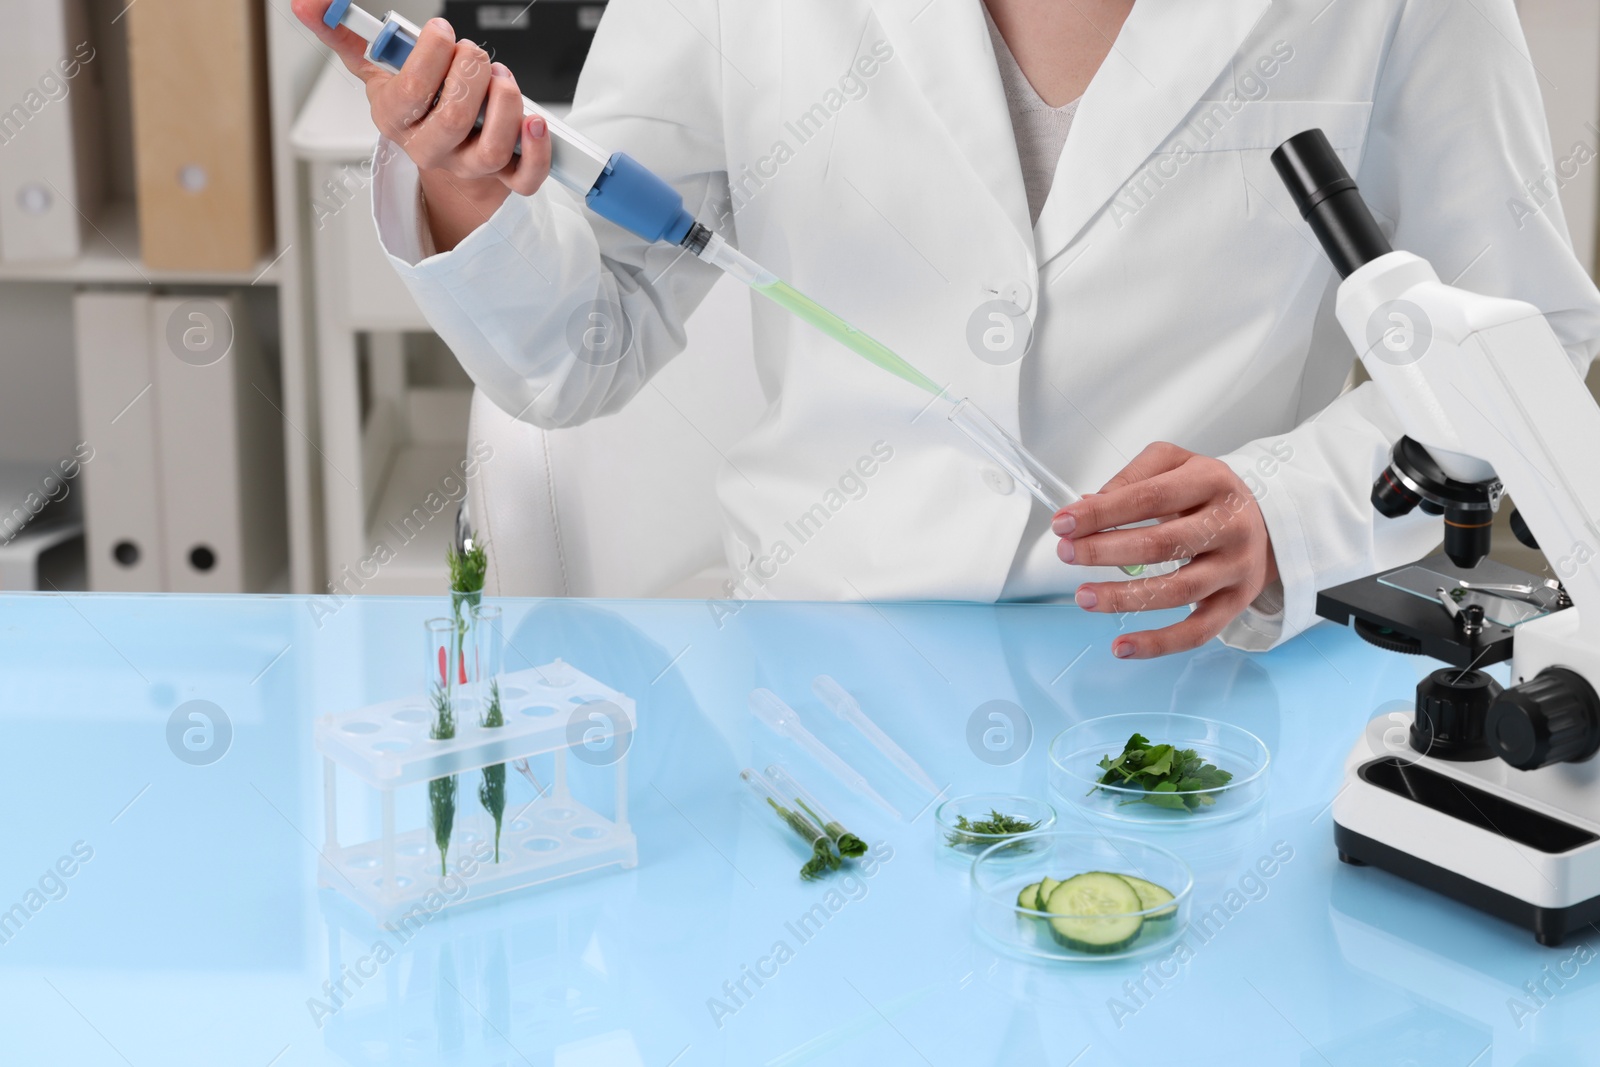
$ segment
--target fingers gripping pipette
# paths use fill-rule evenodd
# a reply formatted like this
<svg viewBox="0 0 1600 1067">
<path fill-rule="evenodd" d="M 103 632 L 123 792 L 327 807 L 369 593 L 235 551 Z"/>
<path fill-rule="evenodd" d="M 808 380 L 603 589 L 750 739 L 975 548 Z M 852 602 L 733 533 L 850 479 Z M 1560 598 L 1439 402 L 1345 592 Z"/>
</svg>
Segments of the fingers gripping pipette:
<svg viewBox="0 0 1600 1067">
<path fill-rule="evenodd" d="M 783 700 L 770 690 L 759 688 L 750 693 L 749 708 L 755 716 L 781 736 L 793 740 L 844 783 L 884 808 L 898 819 L 902 817 L 898 809 L 873 789 L 864 776 L 829 748 L 803 725 L 796 714 Z"/>
<path fill-rule="evenodd" d="M 686 247 L 700 256 L 715 235 L 683 207 L 681 195 L 667 183 L 623 152 L 608 153 L 536 103 L 523 97 L 524 113 L 543 117 L 551 140 L 550 177 L 583 198 L 591 210 L 650 242 L 664 241 Z M 417 44 L 420 29 L 392 10 L 380 19 L 347 0 L 333 0 L 323 19 L 328 28 L 344 27 L 368 42 L 366 60 L 397 74 Z"/>
</svg>

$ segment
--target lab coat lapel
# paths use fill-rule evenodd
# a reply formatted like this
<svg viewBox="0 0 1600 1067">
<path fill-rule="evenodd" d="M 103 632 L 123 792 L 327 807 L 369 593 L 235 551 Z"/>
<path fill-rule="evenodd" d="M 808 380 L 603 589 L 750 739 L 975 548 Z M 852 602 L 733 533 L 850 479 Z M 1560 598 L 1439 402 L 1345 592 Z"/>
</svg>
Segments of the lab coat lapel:
<svg viewBox="0 0 1600 1067">
<path fill-rule="evenodd" d="M 1021 238 L 1032 248 L 1033 233 L 1010 114 L 980 0 L 873 0 L 873 8 L 890 40 L 922 92 L 940 118 L 984 189 L 999 203 Z"/>
<path fill-rule="evenodd" d="M 1164 142 L 1226 68 L 1242 42 L 1271 5 L 1272 0 L 1137 0 L 1112 50 L 1084 94 L 1035 232 L 1040 266 L 1064 250 Z"/>
</svg>

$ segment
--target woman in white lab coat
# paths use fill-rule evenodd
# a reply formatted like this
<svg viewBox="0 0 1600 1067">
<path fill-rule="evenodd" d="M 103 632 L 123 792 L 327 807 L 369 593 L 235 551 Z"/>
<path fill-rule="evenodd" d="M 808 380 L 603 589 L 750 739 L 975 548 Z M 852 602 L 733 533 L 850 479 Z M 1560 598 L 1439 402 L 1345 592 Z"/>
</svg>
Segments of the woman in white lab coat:
<svg viewBox="0 0 1600 1067">
<path fill-rule="evenodd" d="M 623 149 L 677 185 L 688 207 L 761 263 L 1011 427 L 1070 484 L 1107 489 L 1052 518 L 927 407 L 929 399 L 764 301 L 755 306 L 756 361 L 770 406 L 757 429 L 730 450 L 719 483 L 728 558 L 743 591 L 787 598 L 1027 598 L 1069 595 L 1096 612 L 1197 605 L 1181 624 L 1116 637 L 1115 654 L 1140 658 L 1192 647 L 1216 635 L 1242 648 L 1267 648 L 1313 623 L 1315 590 L 1423 555 L 1439 538 L 1437 519 L 1380 520 L 1366 498 L 1399 428 L 1370 386 L 1341 394 L 1353 355 L 1326 308 L 1335 277 L 1270 166 L 1269 153 L 1292 134 L 1320 126 L 1345 159 L 1394 245 L 1428 258 L 1446 281 L 1540 306 L 1581 370 L 1600 347 L 1600 297 L 1573 255 L 1557 200 L 1544 114 L 1512 0 L 1078 0 L 989 0 L 992 24 L 979 0 L 836 0 L 819 4 L 611 0 L 584 73 L 571 122 L 607 149 Z M 326 0 L 297 0 L 296 8 L 365 80 L 384 141 L 374 191 L 380 234 L 416 300 L 481 389 L 504 411 L 544 427 L 568 426 L 622 407 L 684 344 L 683 322 L 717 278 L 714 267 L 601 222 L 544 175 L 549 143 L 537 119 L 522 122 L 514 80 L 436 20 L 398 79 L 363 64 L 355 36 L 320 28 Z M 627 351 L 597 360 L 575 339 L 596 310 L 621 310 Z M 1194 557 L 1175 577 L 1122 582 L 1112 565 Z M 1040 157 L 1040 126 L 1071 120 L 1063 152 Z M 651 515 L 637 516 L 639 551 L 650 552 Z M 1168 520 L 1137 532 L 1104 532 L 1148 517 Z M 470 125 L 486 96 L 490 115 L 481 136 Z"/>
</svg>

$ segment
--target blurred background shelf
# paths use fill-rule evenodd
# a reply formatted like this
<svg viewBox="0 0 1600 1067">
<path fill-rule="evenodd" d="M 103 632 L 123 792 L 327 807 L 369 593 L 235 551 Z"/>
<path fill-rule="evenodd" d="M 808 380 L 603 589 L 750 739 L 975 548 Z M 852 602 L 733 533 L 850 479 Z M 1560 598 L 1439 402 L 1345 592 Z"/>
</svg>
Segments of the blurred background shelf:
<svg viewBox="0 0 1600 1067">
<path fill-rule="evenodd" d="M 40 282 L 78 284 L 235 285 L 276 285 L 279 279 L 277 257 L 263 259 L 250 271 L 234 272 L 164 270 L 151 268 L 141 263 L 137 207 L 131 200 L 118 200 L 104 204 L 98 215 L 87 222 L 84 248 L 79 258 L 62 261 L 13 262 L 0 260 L 0 282 Z"/>
<path fill-rule="evenodd" d="M 103 417 L 85 417 L 85 395 L 101 385 L 79 373 L 78 298 L 88 292 L 217 301 L 239 310 L 244 342 L 261 358 L 244 379 L 246 397 L 257 409 L 239 417 L 270 416 L 273 438 L 256 452 L 279 457 L 285 472 L 249 497 L 287 542 L 287 558 L 250 571 L 251 591 L 314 590 L 321 582 L 320 550 L 313 532 L 320 522 L 314 453 L 313 417 L 296 234 L 301 217 L 295 166 L 282 147 L 289 121 L 327 57 L 312 36 L 292 21 L 289 0 L 168 0 L 144 12 L 120 0 L 0 0 L 7 16 L 7 100 L 32 113 L 9 110 L 3 161 L 11 181 L 26 181 L 56 228 L 45 234 L 53 243 L 43 252 L 26 216 L 15 231 L 33 243 L 8 242 L 0 265 L 0 461 L 49 469 L 82 450 L 108 455 L 134 410 L 161 393 L 150 369 L 142 372 L 151 392 L 90 403 Z M 169 248 L 174 230 L 186 227 L 197 253 L 228 248 L 227 221 L 251 204 L 253 219 L 276 213 L 278 234 L 257 229 L 249 238 L 255 246 L 228 269 L 151 266 L 149 261 L 181 263 L 186 256 L 154 253 L 141 236 L 140 198 L 151 192 L 151 175 L 140 176 L 141 154 L 183 222 L 155 222 Z M 76 553 L 76 565 L 39 569 L 61 588 L 84 588 L 91 575 L 82 542 L 50 549 L 49 558 Z M 193 395 L 169 397 L 167 417 L 176 438 L 205 416 Z M 148 331 L 122 331 L 104 345 L 112 359 L 149 345 Z M 233 140 L 251 142 L 250 186 L 237 183 Z M 87 499 L 86 476 L 65 479 L 75 506 Z M 170 33 L 162 21 L 176 18 L 193 31 Z M 63 245 L 61 219 L 71 223 L 77 239 Z M 141 93 L 147 105 L 142 125 L 135 104 Z M 168 169 L 162 151 L 186 163 Z M 0 511 L 10 512 L 15 502 L 0 499 Z M 190 147 L 196 139 L 224 147 Z M 22 90 L 45 93 L 43 103 Z M 61 166 L 77 168 L 69 181 Z"/>
</svg>

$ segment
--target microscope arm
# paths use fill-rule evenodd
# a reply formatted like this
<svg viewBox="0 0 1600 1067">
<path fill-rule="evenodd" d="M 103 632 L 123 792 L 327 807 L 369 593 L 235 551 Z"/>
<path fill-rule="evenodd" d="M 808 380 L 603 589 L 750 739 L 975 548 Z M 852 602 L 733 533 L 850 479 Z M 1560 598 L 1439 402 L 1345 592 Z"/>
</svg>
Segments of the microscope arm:
<svg viewBox="0 0 1600 1067">
<path fill-rule="evenodd" d="M 1426 262 L 1406 252 L 1391 252 L 1357 269 L 1344 281 L 1337 295 L 1337 315 L 1374 382 L 1411 436 L 1452 476 L 1465 481 L 1496 477 L 1511 491 L 1524 518 L 1576 605 L 1588 605 L 1592 621 L 1585 630 L 1600 648 L 1600 569 L 1590 565 L 1600 544 L 1600 411 L 1544 317 L 1532 305 L 1474 294 L 1442 284 Z M 1392 331 L 1410 332 L 1410 344 L 1398 347 L 1385 342 Z"/>
<path fill-rule="evenodd" d="M 1594 753 L 1600 742 L 1600 580 L 1600 410 L 1541 312 L 1528 303 L 1474 294 L 1442 283 L 1426 260 L 1390 247 L 1326 136 L 1313 129 L 1292 138 L 1273 153 L 1273 163 L 1299 209 L 1344 279 L 1337 295 L 1336 316 L 1409 439 L 1397 445 L 1392 466 L 1374 487 L 1373 504 L 1384 514 L 1399 515 L 1420 503 L 1446 519 L 1446 551 L 1459 566 L 1472 567 L 1488 553 L 1487 528 L 1505 486 L 1575 606 L 1518 625 L 1513 654 L 1513 685 L 1490 711 L 1491 733 L 1499 719 L 1509 732 L 1497 750 L 1514 767 L 1529 768 Z M 1600 783 L 1600 760 L 1581 774 Z"/>
</svg>

